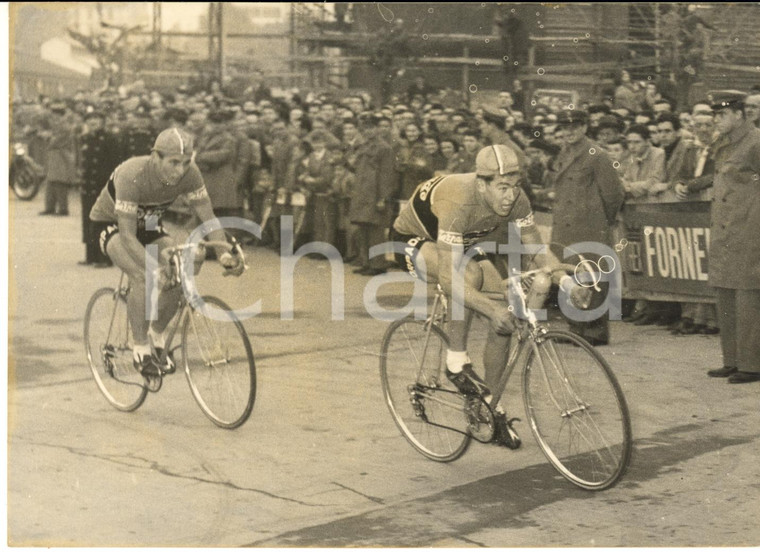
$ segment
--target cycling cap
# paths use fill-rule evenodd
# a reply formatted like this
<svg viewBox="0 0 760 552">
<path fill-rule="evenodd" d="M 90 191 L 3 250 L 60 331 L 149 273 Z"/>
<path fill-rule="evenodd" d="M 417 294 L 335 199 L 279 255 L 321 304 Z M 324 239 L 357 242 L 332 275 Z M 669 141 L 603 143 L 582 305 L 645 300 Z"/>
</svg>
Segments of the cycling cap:
<svg viewBox="0 0 760 552">
<path fill-rule="evenodd" d="M 476 172 L 478 176 L 485 177 L 493 177 L 499 175 L 504 175 L 511 172 L 520 170 L 519 160 L 514 150 L 509 147 L 504 145 L 497 144 L 481 149 L 476 158 Z"/>
<path fill-rule="evenodd" d="M 192 155 L 194 142 L 192 135 L 183 130 L 175 128 L 170 128 L 161 132 L 154 143 L 153 150 L 165 155 Z"/>
</svg>

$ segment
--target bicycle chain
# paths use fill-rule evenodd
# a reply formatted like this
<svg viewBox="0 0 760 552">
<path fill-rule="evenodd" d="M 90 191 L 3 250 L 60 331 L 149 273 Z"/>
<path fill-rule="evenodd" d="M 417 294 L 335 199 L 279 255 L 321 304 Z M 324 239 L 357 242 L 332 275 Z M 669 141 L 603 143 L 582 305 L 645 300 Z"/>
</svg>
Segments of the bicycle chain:
<svg viewBox="0 0 760 552">
<path fill-rule="evenodd" d="M 450 430 L 473 438 L 482 443 L 491 443 L 495 435 L 495 428 L 493 412 L 489 405 L 482 397 L 474 395 L 463 395 L 462 393 L 441 388 L 416 384 L 410 386 L 411 402 L 417 416 L 430 425 Z M 468 426 L 467 431 L 431 421 L 426 415 L 424 406 L 415 392 L 419 393 L 420 391 L 448 393 L 462 398 L 466 402 L 463 411 Z M 480 415 L 476 412 L 477 407 L 480 411 Z M 483 427 L 487 429 L 483 434 Z"/>
<path fill-rule="evenodd" d="M 163 368 L 161 374 L 157 376 L 149 375 L 151 376 L 144 375 L 135 369 L 135 371 L 143 377 L 145 383 L 137 383 L 120 379 L 115 372 L 115 367 L 112 360 L 115 356 L 112 346 L 106 345 L 101 353 L 107 374 L 116 381 L 122 384 L 146 388 L 150 392 L 157 392 L 162 388 L 163 375 L 173 373 L 177 369 L 163 371 Z"/>
</svg>

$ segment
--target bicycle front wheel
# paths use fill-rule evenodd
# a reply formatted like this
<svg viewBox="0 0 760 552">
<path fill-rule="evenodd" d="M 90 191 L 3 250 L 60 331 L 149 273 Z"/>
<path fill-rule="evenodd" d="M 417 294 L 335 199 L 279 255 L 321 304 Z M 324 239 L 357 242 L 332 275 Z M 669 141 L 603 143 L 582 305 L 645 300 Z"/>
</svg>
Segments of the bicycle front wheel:
<svg viewBox="0 0 760 552">
<path fill-rule="evenodd" d="M 131 331 L 128 321 L 126 299 L 113 288 L 102 288 L 93 295 L 87 306 L 84 323 L 84 334 L 85 350 L 91 371 L 98 387 L 109 403 L 119 410 L 128 412 L 136 410 L 143 404 L 148 392 L 144 385 L 144 379 L 133 366 L 132 339 Z"/>
<path fill-rule="evenodd" d="M 216 297 L 204 297 L 204 309 L 190 309 L 183 326 L 182 337 L 183 362 L 188 383 L 194 398 L 206 416 L 217 426 L 227 429 L 233 429 L 242 425 L 250 415 L 254 404 L 256 389 L 256 378 L 254 357 L 251 345 L 244 328 L 229 306 Z M 207 314 L 203 312 L 206 308 L 210 308 Z"/>
<path fill-rule="evenodd" d="M 532 345 L 525 362 L 523 380 L 523 397 L 532 432 L 549 462 L 567 479 L 581 488 L 597 491 L 612 487 L 624 473 L 630 460 L 632 445 L 632 436 L 628 408 L 620 386 L 604 358 L 582 338 L 570 332 L 557 330 L 548 332 Z"/>
<path fill-rule="evenodd" d="M 383 339 L 380 361 L 380 373 L 385 401 L 396 424 L 404 436 L 415 449 L 428 458 L 436 461 L 447 462 L 457 459 L 466 451 L 471 438 L 466 433 L 467 427 L 462 396 L 457 391 L 444 374 L 448 339 L 440 327 L 410 318 L 406 318 L 392 323 L 387 330 Z"/>
</svg>

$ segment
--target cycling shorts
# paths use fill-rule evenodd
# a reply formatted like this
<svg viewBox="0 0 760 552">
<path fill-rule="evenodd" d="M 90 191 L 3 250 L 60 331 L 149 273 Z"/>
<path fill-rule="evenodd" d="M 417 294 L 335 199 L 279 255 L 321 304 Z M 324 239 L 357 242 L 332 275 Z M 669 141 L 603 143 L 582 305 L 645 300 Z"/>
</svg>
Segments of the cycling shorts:
<svg viewBox="0 0 760 552">
<path fill-rule="evenodd" d="M 425 281 L 424 275 L 420 275 L 418 269 L 416 260 L 422 245 L 426 242 L 435 243 L 425 237 L 402 234 L 391 228 L 390 233 L 390 240 L 394 242 L 401 242 L 405 244 L 403 253 L 397 252 L 394 253 L 396 262 L 400 268 L 416 278 Z M 478 262 L 490 260 L 487 255 L 477 244 L 464 249 L 466 253 L 474 249 L 474 254 L 471 258 Z"/>
<path fill-rule="evenodd" d="M 102 252 L 107 255 L 107 245 L 112 237 L 119 233 L 118 224 L 111 222 L 94 222 L 96 232 L 99 237 L 99 245 Z M 159 239 L 168 236 L 163 227 L 159 225 L 156 230 L 147 230 L 138 228 L 136 236 L 139 242 L 144 246 L 153 243 Z"/>
</svg>

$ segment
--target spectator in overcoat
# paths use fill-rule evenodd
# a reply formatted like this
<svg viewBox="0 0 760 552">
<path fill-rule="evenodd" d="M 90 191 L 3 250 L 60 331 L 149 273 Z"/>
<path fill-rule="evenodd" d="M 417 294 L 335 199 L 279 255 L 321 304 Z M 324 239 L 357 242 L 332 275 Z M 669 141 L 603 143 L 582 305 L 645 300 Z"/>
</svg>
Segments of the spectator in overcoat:
<svg viewBox="0 0 760 552">
<path fill-rule="evenodd" d="M 600 146 L 586 138 L 588 117 L 585 112 L 577 110 L 565 110 L 559 114 L 557 123 L 564 128 L 564 144 L 554 165 L 553 178 L 555 193 L 553 209 L 552 244 L 553 252 L 562 260 L 564 255 L 562 248 L 556 242 L 568 247 L 580 242 L 594 242 L 612 247 L 612 229 L 624 199 L 623 185 L 611 162 Z M 594 345 L 606 345 L 609 340 L 609 315 L 607 311 L 598 319 L 590 322 L 570 321 L 570 328 Z M 589 309 L 600 306 L 606 298 L 608 285 L 600 284 L 602 291 L 594 295 Z M 592 252 L 580 251 L 586 259 L 598 262 L 601 256 Z M 581 260 L 575 255 L 563 261 L 572 264 Z"/>
<path fill-rule="evenodd" d="M 356 153 L 355 165 L 356 173 L 356 184 L 352 193 L 350 207 L 350 221 L 358 226 L 357 235 L 359 259 L 362 265 L 353 272 L 365 275 L 375 275 L 385 272 L 386 268 L 383 256 L 369 257 L 369 249 L 373 246 L 385 242 L 385 230 L 388 224 L 392 207 L 391 202 L 396 186 L 393 151 L 388 140 L 377 131 L 373 126 L 364 132 L 364 142 Z"/>
<path fill-rule="evenodd" d="M 227 128 L 233 115 L 231 111 L 218 109 L 209 113 L 206 127 L 198 139 L 196 156 L 195 161 L 201 172 L 215 213 L 219 216 L 242 216 L 242 193 L 235 180 L 235 172 L 237 148 L 237 141 L 235 137 Z"/>
<path fill-rule="evenodd" d="M 716 114 L 716 127 L 720 136 L 714 147 L 715 162 L 714 197 L 711 214 L 709 280 L 711 285 L 717 288 L 717 310 L 724 367 L 707 372 L 712 377 L 728 377 L 729 383 L 744 383 L 760 381 L 760 269 L 760 241 L 757 236 L 760 225 L 760 132 L 751 121 L 746 120 L 743 94 L 727 91 L 713 96 L 713 108 Z"/>
<path fill-rule="evenodd" d="M 45 158 L 45 168 L 47 188 L 45 194 L 45 207 L 40 215 L 52 215 L 65 216 L 69 215 L 68 202 L 69 188 L 78 184 L 78 177 L 76 161 L 77 157 L 76 139 L 73 128 L 66 119 L 67 108 L 64 103 L 50 105 L 51 119 L 50 130 L 41 133 L 47 141 L 47 152 Z"/>
</svg>

